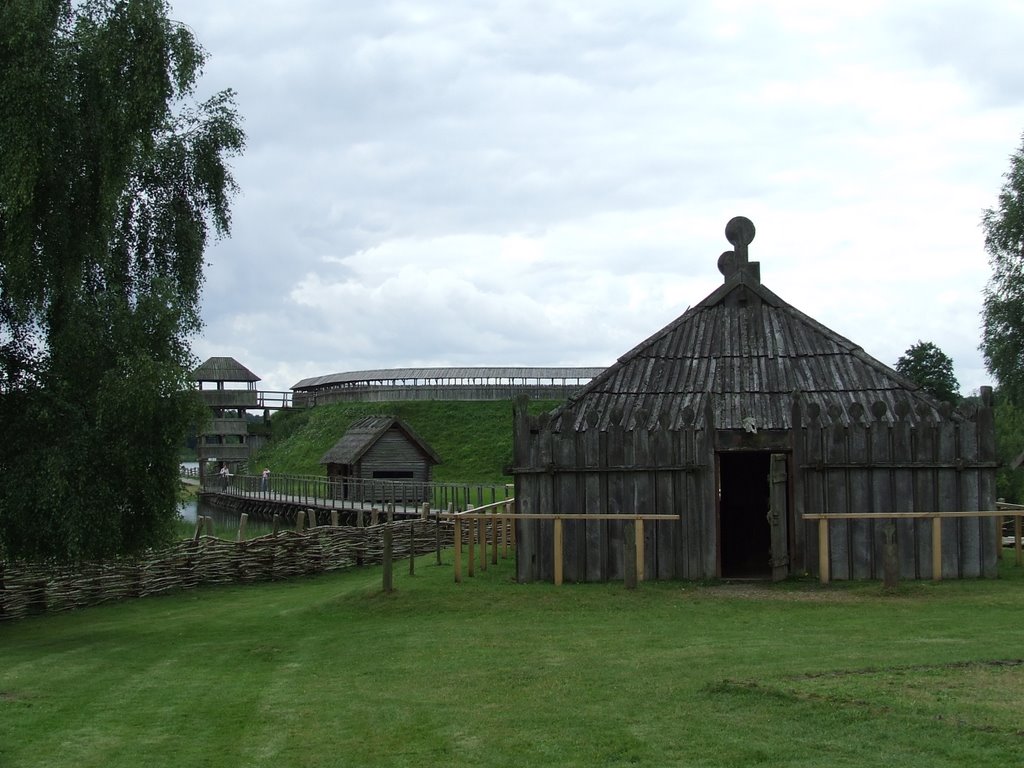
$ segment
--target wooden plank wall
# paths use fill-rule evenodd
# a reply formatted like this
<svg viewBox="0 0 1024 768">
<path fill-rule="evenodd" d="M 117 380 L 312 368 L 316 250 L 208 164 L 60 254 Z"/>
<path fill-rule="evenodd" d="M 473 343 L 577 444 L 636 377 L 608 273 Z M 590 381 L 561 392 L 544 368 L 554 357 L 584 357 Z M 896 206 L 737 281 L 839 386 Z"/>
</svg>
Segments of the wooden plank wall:
<svg viewBox="0 0 1024 768">
<path fill-rule="evenodd" d="M 845 413 L 835 405 L 824 414 L 812 405 L 807 407 L 803 425 L 795 436 L 794 497 L 800 514 L 975 511 L 995 509 L 994 485 L 997 466 L 991 408 L 983 405 L 972 419 L 928 419 L 929 411 L 921 410 L 913 420 L 908 402 L 900 405 L 891 421 L 883 403 L 875 403 L 867 414 L 863 408 L 851 408 Z M 997 571 L 996 549 L 997 525 L 993 518 L 945 519 L 942 530 L 942 578 L 996 577 Z M 830 522 L 831 579 L 883 579 L 884 532 L 888 520 Z M 930 520 L 916 519 L 895 522 L 901 579 L 932 579 L 932 545 Z M 802 524 L 803 568 L 817 575 L 818 547 L 815 524 L 809 521 Z"/>
<path fill-rule="evenodd" d="M 517 401 L 514 411 L 515 494 L 518 512 L 552 514 L 677 514 L 680 519 L 644 525 L 644 578 L 673 579 L 714 578 L 717 574 L 718 539 L 712 411 L 709 407 L 699 420 L 690 413 L 679 430 L 667 430 L 635 413 L 626 425 L 621 414 L 612 414 L 607 429 L 599 430 L 593 420 L 579 430 L 552 431 L 546 416 L 529 417 L 525 402 Z M 938 419 L 929 408 L 912 415 L 909 402 L 901 403 L 891 415 L 885 404 L 833 406 L 824 411 L 816 405 L 794 401 L 791 449 L 791 573 L 818 572 L 817 522 L 801 522 L 802 514 L 995 510 L 995 443 L 991 404 L 983 404 L 968 418 L 944 413 Z M 564 577 L 567 582 L 615 580 L 623 578 L 623 521 L 564 521 Z M 997 524 L 991 517 L 944 520 L 942 537 L 943 578 L 996 577 Z M 848 520 L 830 522 L 831 579 L 882 579 L 886 520 Z M 553 579 L 551 521 L 519 520 L 517 576 L 522 581 Z M 895 527 L 902 579 L 932 578 L 931 526 L 928 520 L 898 520 Z"/>
<path fill-rule="evenodd" d="M 517 511 L 526 514 L 675 514 L 680 520 L 649 522 L 644 527 L 644 576 L 649 579 L 694 579 L 714 577 L 717 561 L 713 453 L 707 430 L 690 423 L 680 430 L 666 430 L 659 425 L 634 427 L 620 423 L 621 414 L 614 415 L 608 428 L 600 431 L 592 423 L 586 430 L 551 431 L 545 417 L 529 417 L 517 403 L 514 445 Z M 565 581 L 621 580 L 624 576 L 623 549 L 625 522 L 616 520 L 565 521 L 563 535 L 563 576 Z M 552 540 L 554 523 L 544 520 L 517 521 L 517 576 L 520 581 L 549 580 L 553 578 Z"/>
</svg>

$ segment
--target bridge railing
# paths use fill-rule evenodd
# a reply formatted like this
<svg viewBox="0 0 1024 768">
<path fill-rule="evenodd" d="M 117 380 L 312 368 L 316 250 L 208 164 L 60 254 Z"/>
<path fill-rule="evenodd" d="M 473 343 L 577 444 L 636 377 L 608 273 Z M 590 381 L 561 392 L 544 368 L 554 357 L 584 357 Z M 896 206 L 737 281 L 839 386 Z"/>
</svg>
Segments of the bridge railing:
<svg viewBox="0 0 1024 768">
<path fill-rule="evenodd" d="M 206 476 L 203 491 L 215 492 L 276 500 L 292 499 L 302 503 L 314 504 L 318 502 L 406 506 L 429 503 L 432 510 L 461 510 L 499 502 L 514 496 L 511 484 L 421 482 L 409 480 L 347 477 L 327 478 L 322 476 L 271 474 L 265 483 L 261 475 L 235 474 L 224 478 L 219 475 Z"/>
</svg>

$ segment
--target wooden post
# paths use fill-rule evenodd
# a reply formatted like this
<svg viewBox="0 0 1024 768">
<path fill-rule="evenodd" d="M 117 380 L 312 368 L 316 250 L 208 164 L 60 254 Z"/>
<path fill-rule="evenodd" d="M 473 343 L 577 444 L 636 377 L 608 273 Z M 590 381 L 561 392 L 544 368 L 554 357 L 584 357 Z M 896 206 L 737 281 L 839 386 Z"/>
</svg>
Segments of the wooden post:
<svg viewBox="0 0 1024 768">
<path fill-rule="evenodd" d="M 429 502 L 423 502 L 421 510 L 421 519 L 426 520 L 429 518 L 430 504 Z"/>
<path fill-rule="evenodd" d="M 512 505 L 507 501 L 504 506 L 505 510 L 505 515 L 503 518 L 503 557 L 507 559 L 508 555 L 510 535 L 511 523 L 512 522 L 510 517 Z"/>
<path fill-rule="evenodd" d="M 206 535 L 213 537 L 215 535 L 215 531 L 214 522 L 212 516 L 205 516 L 204 520 Z"/>
<path fill-rule="evenodd" d="M 644 536 L 644 520 L 638 517 L 635 522 L 636 532 L 635 530 L 636 568 L 636 576 L 637 582 L 642 582 L 644 578 L 645 547 Z"/>
<path fill-rule="evenodd" d="M 942 581 L 942 522 L 941 517 L 936 516 L 932 518 L 932 581 Z"/>
<path fill-rule="evenodd" d="M 456 583 L 462 583 L 461 555 L 462 553 L 461 519 L 455 516 L 454 521 L 454 544 L 453 557 L 455 580 Z"/>
<path fill-rule="evenodd" d="M 274 513 L 273 518 L 273 533 L 276 537 L 280 530 L 281 517 L 279 513 Z"/>
<path fill-rule="evenodd" d="M 383 554 L 382 558 L 383 572 L 383 589 L 386 594 L 393 591 L 392 535 L 392 530 L 390 525 L 384 527 L 383 536 Z"/>
<path fill-rule="evenodd" d="M 331 509 L 331 527 L 338 527 L 339 517 L 337 509 Z"/>
<path fill-rule="evenodd" d="M 315 510 L 311 508 L 307 510 L 307 514 L 309 519 L 309 529 L 312 529 L 316 527 L 317 523 Z"/>
<path fill-rule="evenodd" d="M 555 586 L 563 584 L 563 520 L 559 517 L 555 517 L 553 523 L 554 527 L 553 544 L 553 557 L 554 571 L 553 577 Z"/>
<path fill-rule="evenodd" d="M 487 521 L 486 517 L 480 517 L 478 520 L 479 544 L 480 547 L 479 554 L 480 561 L 479 566 L 481 573 L 487 570 Z"/>
<path fill-rule="evenodd" d="M 242 513 L 240 517 L 239 526 L 236 539 L 237 542 L 241 542 L 246 540 L 246 529 L 248 517 L 248 513 Z"/>
<path fill-rule="evenodd" d="M 467 575 L 472 578 L 475 574 L 475 567 L 474 563 L 475 559 L 474 543 L 475 535 L 475 528 L 476 522 L 475 518 L 467 518 L 468 528 L 468 542 L 467 565 Z M 466 507 L 472 509 L 471 504 Z"/>
<path fill-rule="evenodd" d="M 390 503 L 387 508 L 387 521 L 389 524 L 393 522 L 394 518 L 394 513 L 395 507 L 394 503 Z"/>
<path fill-rule="evenodd" d="M 357 513 L 357 528 L 364 528 L 364 512 L 362 508 L 360 508 Z"/>
<path fill-rule="evenodd" d="M 379 513 L 376 508 L 371 508 L 371 519 L 370 526 L 378 526 L 378 517 Z"/>
<path fill-rule="evenodd" d="M 415 557 L 416 559 L 415 543 L 414 522 L 410 522 L 409 531 L 409 546 L 410 550 L 409 569 L 409 575 L 413 576 L 415 572 Z"/>
<path fill-rule="evenodd" d="M 829 539 L 828 522 L 827 518 L 820 518 L 818 530 L 819 562 L 819 580 L 821 584 L 828 584 L 830 580 L 830 568 Z"/>
<path fill-rule="evenodd" d="M 202 534 L 205 522 L 205 517 L 197 514 L 196 521 L 196 525 L 195 532 L 193 537 L 193 541 L 197 542 Z"/>
<path fill-rule="evenodd" d="M 887 520 L 883 528 L 885 539 L 883 551 L 884 585 L 886 589 L 897 589 L 899 580 L 899 568 L 898 547 L 896 539 L 897 526 L 895 520 Z"/>
<path fill-rule="evenodd" d="M 1015 543 L 1016 565 L 1021 567 L 1022 563 L 1022 517 L 1018 514 L 1015 518 L 1014 526 L 1015 536 Z M 1000 541 L 1001 539 L 1001 531 L 1000 533 Z"/>
<path fill-rule="evenodd" d="M 501 521 L 496 513 L 491 522 L 492 534 L 492 550 L 491 561 L 492 565 L 496 565 L 498 561 L 499 533 L 499 526 Z"/>
<path fill-rule="evenodd" d="M 638 539 L 635 521 L 627 521 L 624 527 L 623 534 L 623 563 L 625 587 L 628 589 L 636 589 L 637 585 L 637 569 L 638 571 L 637 557 Z"/>
<path fill-rule="evenodd" d="M 305 513 L 303 510 L 299 510 L 296 515 L 296 533 L 302 533 L 303 531 L 305 519 Z"/>
</svg>

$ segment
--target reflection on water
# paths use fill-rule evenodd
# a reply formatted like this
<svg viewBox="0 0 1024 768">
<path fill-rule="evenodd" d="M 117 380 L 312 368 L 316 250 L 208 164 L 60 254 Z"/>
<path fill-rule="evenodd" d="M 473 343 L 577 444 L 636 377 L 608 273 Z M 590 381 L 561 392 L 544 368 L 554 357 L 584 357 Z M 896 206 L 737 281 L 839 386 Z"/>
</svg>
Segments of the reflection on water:
<svg viewBox="0 0 1024 768">
<path fill-rule="evenodd" d="M 182 519 L 195 524 L 198 514 L 213 518 L 215 535 L 222 537 L 233 536 L 238 529 L 240 515 L 227 513 L 200 500 L 184 501 L 179 506 L 179 513 Z M 267 527 L 267 524 L 250 519 L 248 526 L 249 530 L 254 531 Z"/>
</svg>

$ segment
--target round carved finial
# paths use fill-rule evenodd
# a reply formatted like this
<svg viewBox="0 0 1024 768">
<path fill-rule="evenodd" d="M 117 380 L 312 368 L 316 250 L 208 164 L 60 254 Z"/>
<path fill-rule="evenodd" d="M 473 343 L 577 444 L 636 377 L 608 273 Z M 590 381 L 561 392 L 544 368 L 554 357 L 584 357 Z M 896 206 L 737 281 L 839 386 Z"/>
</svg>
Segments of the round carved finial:
<svg viewBox="0 0 1024 768">
<path fill-rule="evenodd" d="M 717 265 L 720 272 L 727 278 L 731 277 L 737 270 L 738 265 L 736 255 L 734 251 L 724 251 L 719 258 Z"/>
<path fill-rule="evenodd" d="M 753 223 L 747 218 L 742 216 L 738 216 L 731 219 L 727 224 L 725 230 L 725 234 L 728 241 L 735 246 L 747 245 L 751 243 L 755 236 L 756 231 Z"/>
</svg>

